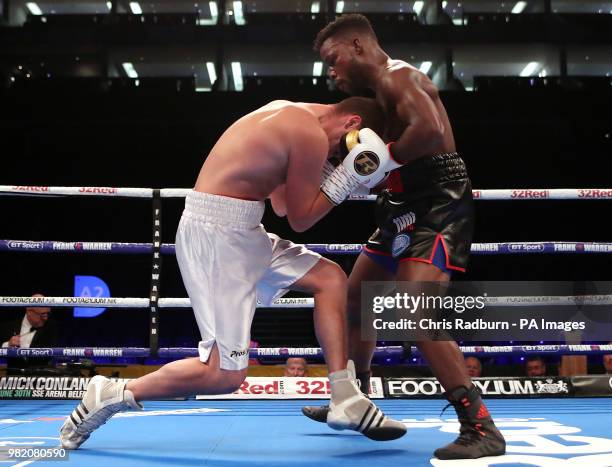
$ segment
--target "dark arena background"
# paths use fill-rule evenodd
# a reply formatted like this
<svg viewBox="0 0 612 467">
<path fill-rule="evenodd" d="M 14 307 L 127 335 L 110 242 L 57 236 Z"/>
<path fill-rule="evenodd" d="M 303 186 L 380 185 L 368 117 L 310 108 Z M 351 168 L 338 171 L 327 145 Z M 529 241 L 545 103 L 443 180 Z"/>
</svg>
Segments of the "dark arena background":
<svg viewBox="0 0 612 467">
<path fill-rule="evenodd" d="M 192 188 L 207 154 L 223 131 L 237 119 L 273 99 L 333 104 L 347 96 L 336 89 L 312 43 L 317 31 L 343 13 L 363 13 L 371 22 L 382 46 L 392 58 L 405 60 L 428 75 L 438 87 L 475 190 L 476 222 L 474 243 L 495 245 L 471 255 L 467 273 L 453 276 L 458 281 L 575 281 L 578 296 L 593 281 L 610 281 L 612 183 L 612 1 L 537 0 L 393 1 L 130 1 L 0 0 L 0 297 L 73 297 L 76 276 L 96 276 L 108 286 L 110 297 L 151 297 L 152 250 L 137 255 L 85 250 L 81 242 L 154 242 L 152 198 L 125 198 L 104 187 Z M 114 419 L 69 459 L 75 465 L 256 465 L 385 465 L 486 466 L 502 460 L 442 461 L 432 457 L 433 449 L 453 440 L 458 427 L 439 414 L 444 402 L 426 362 L 409 343 L 380 342 L 372 373 L 378 379 L 377 405 L 409 427 L 407 437 L 385 445 L 335 431 L 300 416 L 301 403 L 284 399 L 319 397 L 316 384 L 327 376 L 314 331 L 311 308 L 259 308 L 252 326 L 253 360 L 248 378 L 283 401 L 245 401 L 258 395 L 246 389 L 221 401 L 188 400 L 179 408 L 172 400 L 147 404 L 165 416 Z M 466 353 L 481 358 L 483 394 L 511 399 L 493 400 L 489 407 L 508 441 L 507 465 L 612 466 L 612 373 L 612 361 L 604 365 L 607 341 L 588 342 L 560 337 L 558 341 L 465 343 Z M 0 462 L 10 446 L 58 446 L 58 428 L 83 394 L 84 385 L 57 395 L 29 390 L 8 377 L 38 374 L 44 381 L 58 377 L 84 381 L 95 373 L 132 379 L 170 360 L 156 348 L 194 349 L 201 338 L 189 307 L 151 309 L 143 308 L 109 308 L 94 318 L 75 317 L 73 307 L 55 307 L 49 319 L 57 332 L 52 359 L 29 360 L 15 373 L 6 367 L 17 354 L 0 348 Z M 373 201 L 347 201 L 308 231 L 297 234 L 267 206 L 263 222 L 267 230 L 301 244 L 364 244 L 376 227 Z M 187 297 L 174 255 L 163 252 L 158 297 Z M 172 245 L 184 203 L 184 197 L 161 198 L 161 241 Z M 311 366 L 305 394 L 282 377 L 285 359 L 304 355 Z M 0 306 L 0 330 L 24 316 L 24 306 Z M 52 195 L 45 187 L 92 187 L 89 196 Z M 546 372 L 526 378 L 526 358 L 543 356 Z M 349 274 L 357 255 L 326 252 Z M 44 241 L 69 242 L 67 251 L 40 251 Z M 36 457 L 6 459 L 14 465 L 47 462 Z M 506 190 L 510 199 L 487 199 L 486 190 Z M 142 434 L 152 419 L 165 434 Z M 554 189 L 576 189 L 563 200 Z M 98 357 L 97 348 L 120 349 Z M 72 357 L 66 348 L 86 349 Z M 539 439 L 525 435 L 537 427 Z M 169 436 L 164 419 L 178 435 Z M 569 251 L 556 251 L 566 241 Z M 120 430 L 139 435 L 121 437 Z"/>
</svg>

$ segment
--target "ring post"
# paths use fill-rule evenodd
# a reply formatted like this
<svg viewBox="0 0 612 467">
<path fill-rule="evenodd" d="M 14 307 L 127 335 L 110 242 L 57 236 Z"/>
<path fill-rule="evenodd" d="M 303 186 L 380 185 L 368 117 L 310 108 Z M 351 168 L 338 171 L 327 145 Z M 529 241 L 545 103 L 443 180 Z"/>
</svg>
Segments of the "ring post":
<svg viewBox="0 0 612 467">
<path fill-rule="evenodd" d="M 151 357 L 157 357 L 159 345 L 158 328 L 158 301 L 160 292 L 161 272 L 162 263 L 161 248 L 162 243 L 161 232 L 162 225 L 161 222 L 161 195 L 159 189 L 154 189 L 152 200 L 153 224 L 153 240 L 152 261 L 151 284 L 149 297 L 150 319 L 150 351 Z"/>
</svg>

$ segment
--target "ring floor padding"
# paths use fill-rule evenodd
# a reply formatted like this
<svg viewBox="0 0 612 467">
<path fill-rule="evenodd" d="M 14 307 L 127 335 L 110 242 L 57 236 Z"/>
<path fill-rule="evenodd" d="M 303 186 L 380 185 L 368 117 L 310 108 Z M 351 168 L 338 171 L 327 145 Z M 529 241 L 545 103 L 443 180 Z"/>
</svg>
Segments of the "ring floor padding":
<svg viewBox="0 0 612 467">
<path fill-rule="evenodd" d="M 8 466 L 128 466 L 133 467 L 172 466 L 286 466 L 349 467 L 406 466 L 476 467 L 495 465 L 599 467 L 612 466 L 612 399 L 532 399 L 490 400 L 486 403 L 508 440 L 508 453 L 505 457 L 466 461 L 439 461 L 431 456 L 434 450 L 455 438 L 458 428 L 452 407 L 440 416 L 445 403 L 441 400 L 384 400 L 375 402 L 389 415 L 402 420 L 408 425 L 408 434 L 401 439 L 389 442 L 375 442 L 351 431 L 339 432 L 305 418 L 300 413 L 301 406 L 306 404 L 319 405 L 321 401 L 288 400 L 218 401 L 168 401 L 146 402 L 145 411 L 120 414 L 96 431 L 80 450 L 70 452 L 69 461 L 47 461 L 31 459 L 0 462 Z M 59 442 L 58 433 L 64 419 L 76 405 L 78 401 L 0 401 L 0 454 L 8 448 L 26 445 L 55 447 Z"/>
</svg>

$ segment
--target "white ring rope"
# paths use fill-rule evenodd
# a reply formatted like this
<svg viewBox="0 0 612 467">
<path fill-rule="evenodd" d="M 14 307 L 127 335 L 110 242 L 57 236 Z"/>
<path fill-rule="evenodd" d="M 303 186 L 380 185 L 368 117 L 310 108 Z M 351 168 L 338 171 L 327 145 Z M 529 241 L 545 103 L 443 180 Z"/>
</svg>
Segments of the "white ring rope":
<svg viewBox="0 0 612 467">
<path fill-rule="evenodd" d="M 153 188 L 126 188 L 104 187 L 71 187 L 29 186 L 12 186 L 0 185 L 0 194 L 10 195 L 31 196 L 85 196 L 110 197 L 153 198 Z"/>
<path fill-rule="evenodd" d="M 150 298 L 122 297 L 38 297 L 16 296 L 5 296 L 0 298 L 0 307 L 40 306 L 59 307 L 72 307 L 77 306 L 116 308 L 150 308 Z M 270 308 L 314 308 L 314 298 L 282 298 L 275 301 Z M 160 298 L 157 305 L 161 308 L 185 308 L 191 306 L 189 298 Z"/>
<path fill-rule="evenodd" d="M 121 297 L 37 297 L 17 296 L 1 296 L 0 301 L 0 307 L 44 306 L 53 307 L 73 307 L 78 306 L 116 308 L 150 308 L 149 298 Z M 487 305 L 514 307 L 531 306 L 562 306 L 591 305 L 612 305 L 612 295 L 606 294 L 599 295 L 559 296 L 518 296 L 496 297 L 484 297 Z M 279 298 L 270 306 L 257 305 L 258 308 L 314 308 L 314 299 L 309 297 L 303 298 Z M 159 308 L 185 308 L 191 306 L 189 298 L 160 298 L 158 302 Z"/>
<path fill-rule="evenodd" d="M 565 188 L 559 189 L 539 188 L 537 189 L 505 189 L 473 190 L 474 199 L 479 200 L 574 200 L 597 199 L 612 199 L 612 188 Z M 153 198 L 153 188 L 127 188 L 105 187 L 63 187 L 41 186 L 22 186 L 0 185 L 0 195 L 45 196 L 86 196 L 109 197 Z M 176 188 L 165 188 L 160 190 L 161 198 L 184 198 L 192 189 Z M 351 196 L 350 199 L 360 201 L 372 201 L 376 199 L 376 195 L 363 195 L 361 196 Z"/>
</svg>

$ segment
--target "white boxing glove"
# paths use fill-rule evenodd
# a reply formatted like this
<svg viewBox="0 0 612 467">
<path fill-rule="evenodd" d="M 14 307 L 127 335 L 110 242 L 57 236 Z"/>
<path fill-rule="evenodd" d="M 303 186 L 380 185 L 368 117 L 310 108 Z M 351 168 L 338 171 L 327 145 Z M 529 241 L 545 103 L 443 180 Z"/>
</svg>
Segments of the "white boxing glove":
<svg viewBox="0 0 612 467">
<path fill-rule="evenodd" d="M 366 150 L 369 150 L 379 157 L 380 162 L 379 163 L 381 167 L 371 174 L 371 179 L 366 182 L 362 182 L 362 184 L 370 188 L 372 188 L 376 186 L 383 180 L 387 173 L 401 166 L 402 164 L 397 163 L 393 158 L 386 143 L 372 130 L 368 128 L 365 128 L 359 131 L 359 145 L 364 145 Z M 347 158 L 353 153 L 355 148 L 352 149 Z"/>
<path fill-rule="evenodd" d="M 358 138 L 354 138 L 356 130 L 346 135 L 343 139 L 346 143 L 349 152 L 342 162 L 323 182 L 321 190 L 332 203 L 337 205 L 344 201 L 360 184 L 370 188 L 377 186 L 385 177 L 387 172 L 402 165 L 394 161 L 384 141 L 371 129 L 365 128 L 358 131 Z"/>
</svg>

